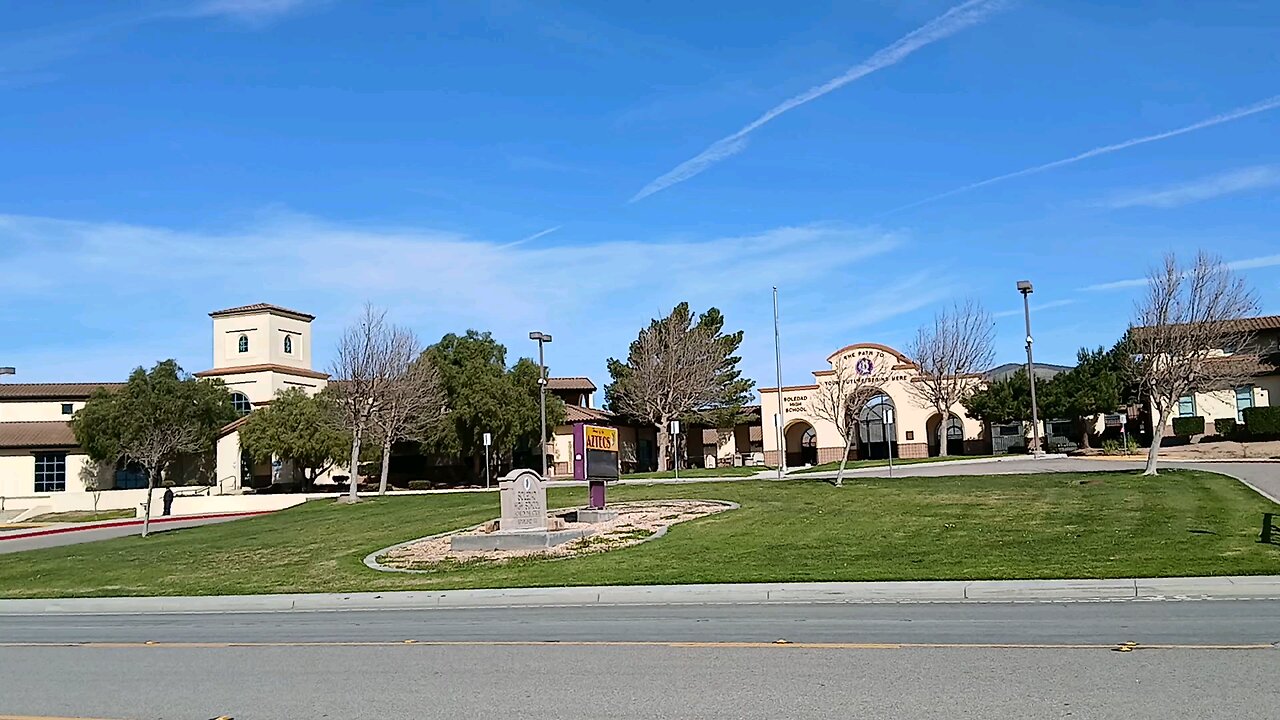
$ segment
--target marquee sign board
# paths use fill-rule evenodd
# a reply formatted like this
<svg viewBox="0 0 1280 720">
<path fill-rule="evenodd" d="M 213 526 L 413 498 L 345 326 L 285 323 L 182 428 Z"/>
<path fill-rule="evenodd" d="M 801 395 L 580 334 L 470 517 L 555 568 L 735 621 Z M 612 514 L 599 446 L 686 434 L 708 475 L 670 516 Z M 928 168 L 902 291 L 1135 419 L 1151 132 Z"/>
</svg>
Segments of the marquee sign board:
<svg viewBox="0 0 1280 720">
<path fill-rule="evenodd" d="M 579 424 L 574 427 L 574 478 L 578 480 L 617 480 L 619 476 L 619 436 L 616 428 Z"/>
</svg>

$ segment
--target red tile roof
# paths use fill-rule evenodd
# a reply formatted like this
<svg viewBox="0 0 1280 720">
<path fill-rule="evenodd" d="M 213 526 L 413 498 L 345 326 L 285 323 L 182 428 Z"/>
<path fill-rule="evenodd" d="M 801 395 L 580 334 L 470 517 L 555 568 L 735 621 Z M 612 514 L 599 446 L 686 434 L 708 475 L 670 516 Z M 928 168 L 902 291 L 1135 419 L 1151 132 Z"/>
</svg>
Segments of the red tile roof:
<svg viewBox="0 0 1280 720">
<path fill-rule="evenodd" d="M 318 379 L 328 379 L 329 374 L 307 369 L 267 363 L 227 368 L 218 368 L 193 373 L 197 377 L 214 377 L 245 373 L 271 371 L 302 377 Z"/>
<path fill-rule="evenodd" d="M 612 422 L 616 420 L 613 414 L 603 410 L 572 405 L 566 405 L 566 415 L 565 422 L 569 424 L 583 422 Z"/>
<path fill-rule="evenodd" d="M 1248 333 L 1267 330 L 1280 330 L 1280 315 L 1257 316 L 1237 320 L 1223 321 L 1221 324 L 1226 332 L 1241 332 Z M 1140 326 L 1134 329 L 1139 330 L 1146 329 Z"/>
<path fill-rule="evenodd" d="M 209 317 L 217 317 L 265 312 L 270 312 L 308 321 L 314 320 L 314 316 L 309 314 L 268 303 L 256 303 L 216 311 L 209 313 Z"/>
<path fill-rule="evenodd" d="M 124 386 L 124 383 L 0 383 L 0 401 L 9 400 L 81 400 L 89 398 L 95 390 L 101 387 L 109 389 L 116 389 Z"/>
<path fill-rule="evenodd" d="M 77 444 L 70 425 L 64 421 L 33 421 L 29 422 L 0 422 L 0 448 L 12 449 L 75 448 Z"/>
<path fill-rule="evenodd" d="M 597 387 L 589 378 L 583 377 L 552 377 L 547 379 L 547 390 L 565 390 L 596 391 Z"/>
</svg>

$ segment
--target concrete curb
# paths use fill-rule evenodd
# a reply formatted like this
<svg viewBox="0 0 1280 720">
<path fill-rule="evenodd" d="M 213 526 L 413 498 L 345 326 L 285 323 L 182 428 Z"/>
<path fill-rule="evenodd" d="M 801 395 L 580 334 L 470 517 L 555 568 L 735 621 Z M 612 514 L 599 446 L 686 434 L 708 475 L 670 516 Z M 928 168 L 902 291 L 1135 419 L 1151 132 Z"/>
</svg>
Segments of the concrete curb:
<svg viewBox="0 0 1280 720">
<path fill-rule="evenodd" d="M 1052 580 L 714 584 L 663 586 L 606 586 L 428 591 L 187 597 L 138 597 L 0 600 L 0 615 L 173 613 L 178 614 L 266 612 L 459 609 L 466 608 L 582 606 L 819 603 L 860 604 L 872 603 L 1061 602 L 1094 602 L 1204 600 L 1280 600 L 1280 576 Z"/>
</svg>

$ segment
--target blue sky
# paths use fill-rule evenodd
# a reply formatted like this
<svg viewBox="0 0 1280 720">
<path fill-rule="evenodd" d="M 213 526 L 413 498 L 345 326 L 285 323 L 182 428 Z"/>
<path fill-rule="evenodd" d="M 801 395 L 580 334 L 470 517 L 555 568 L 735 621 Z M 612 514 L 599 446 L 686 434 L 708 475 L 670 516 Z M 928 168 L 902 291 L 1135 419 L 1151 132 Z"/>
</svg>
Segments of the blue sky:
<svg viewBox="0 0 1280 720">
<path fill-rule="evenodd" d="M 1262 0 L 1151 2 L 867 0 L 823 3 L 356 2 L 352 0 L 200 0 L 118 4 L 9 2 L 0 9 L 0 364 L 19 366 L 18 381 L 116 380 L 134 366 L 173 356 L 193 372 L 210 364 L 210 310 L 263 300 L 315 313 L 316 367 L 324 368 L 341 327 L 370 299 L 428 341 L 470 327 L 492 330 L 515 355 L 532 353 L 531 328 L 555 335 L 547 354 L 554 374 L 587 374 L 604 386 L 606 357 L 623 355 L 639 327 L 681 300 L 724 310 L 730 327 L 745 329 L 744 369 L 762 385 L 773 385 L 771 285 L 780 287 L 785 383 L 806 383 L 831 351 L 858 340 L 903 346 L 934 310 L 973 295 L 997 316 L 998 363 L 1023 358 L 1018 278 L 1035 281 L 1037 359 L 1068 363 L 1079 346 L 1110 343 L 1124 330 L 1144 273 L 1164 253 L 1210 249 L 1236 265 L 1257 290 L 1265 313 L 1280 310 L 1280 4 Z"/>
</svg>

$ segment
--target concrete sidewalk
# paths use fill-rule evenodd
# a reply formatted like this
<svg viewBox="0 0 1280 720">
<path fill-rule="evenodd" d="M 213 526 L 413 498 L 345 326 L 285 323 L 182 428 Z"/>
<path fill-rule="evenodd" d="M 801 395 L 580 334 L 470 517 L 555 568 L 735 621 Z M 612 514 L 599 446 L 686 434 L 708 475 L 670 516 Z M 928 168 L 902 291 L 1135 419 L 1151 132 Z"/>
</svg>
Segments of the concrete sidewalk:
<svg viewBox="0 0 1280 720">
<path fill-rule="evenodd" d="M 1280 576 L 1228 577 L 1156 578 L 1093 580 L 1047 580 L 720 584 L 662 586 L 609 586 L 362 593 L 294 594 L 186 597 L 140 597 L 0 600 L 0 615 L 55 614 L 213 613 L 518 607 L 793 603 L 1052 602 L 1280 599 Z"/>
</svg>

